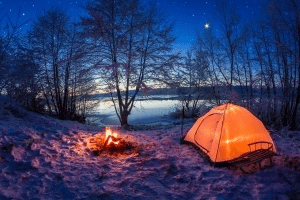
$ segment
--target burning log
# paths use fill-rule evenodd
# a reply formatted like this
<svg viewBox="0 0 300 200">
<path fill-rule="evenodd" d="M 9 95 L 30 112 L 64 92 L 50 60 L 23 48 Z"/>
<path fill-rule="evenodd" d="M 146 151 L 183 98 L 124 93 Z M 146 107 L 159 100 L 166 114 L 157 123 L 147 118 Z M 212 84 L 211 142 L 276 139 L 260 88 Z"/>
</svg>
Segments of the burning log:
<svg viewBox="0 0 300 200">
<path fill-rule="evenodd" d="M 109 135 L 105 141 L 103 147 L 103 149 L 105 149 L 107 145 L 114 144 L 119 144 L 120 140 L 122 140 L 122 138 L 117 138 L 112 135 Z"/>
<path fill-rule="evenodd" d="M 111 129 L 107 128 L 105 133 L 105 137 L 98 137 L 90 138 L 89 145 L 91 150 L 93 154 L 97 156 L 104 152 L 111 154 L 115 153 L 120 154 L 124 154 L 128 155 L 133 153 L 136 154 L 137 152 L 135 151 L 137 146 L 135 142 L 127 141 L 129 139 L 128 136 L 124 137 L 118 137 L 118 133 L 112 133 Z"/>
</svg>

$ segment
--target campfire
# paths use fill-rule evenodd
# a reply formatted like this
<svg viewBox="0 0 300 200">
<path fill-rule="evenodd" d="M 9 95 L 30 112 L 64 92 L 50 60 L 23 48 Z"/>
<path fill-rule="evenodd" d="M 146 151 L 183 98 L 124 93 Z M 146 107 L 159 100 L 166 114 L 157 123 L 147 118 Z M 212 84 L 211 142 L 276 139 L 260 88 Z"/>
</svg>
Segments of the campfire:
<svg viewBox="0 0 300 200">
<path fill-rule="evenodd" d="M 118 134 L 116 133 L 112 133 L 111 129 L 110 128 L 106 128 L 106 130 L 104 148 L 107 146 L 109 146 L 112 142 L 114 145 L 118 145 L 120 141 L 123 138 L 118 138 Z"/>
<path fill-rule="evenodd" d="M 104 134 L 102 133 L 98 134 L 93 137 L 92 136 L 89 140 L 89 145 L 88 145 L 91 150 L 93 154 L 97 156 L 101 154 L 124 154 L 128 155 L 130 154 L 137 153 L 137 148 L 136 142 L 132 141 L 132 140 L 129 136 L 118 133 L 114 130 L 110 129 L 112 128 L 107 127 Z"/>
</svg>

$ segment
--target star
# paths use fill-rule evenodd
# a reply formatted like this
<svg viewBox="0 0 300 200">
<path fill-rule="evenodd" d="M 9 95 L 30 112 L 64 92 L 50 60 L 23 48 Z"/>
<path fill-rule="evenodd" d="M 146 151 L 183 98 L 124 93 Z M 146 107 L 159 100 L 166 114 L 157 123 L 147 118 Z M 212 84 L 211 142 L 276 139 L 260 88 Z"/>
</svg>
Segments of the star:
<svg viewBox="0 0 300 200">
<path fill-rule="evenodd" d="M 209 29 L 209 24 L 207 22 L 205 25 L 206 30 L 208 27 Z"/>
</svg>

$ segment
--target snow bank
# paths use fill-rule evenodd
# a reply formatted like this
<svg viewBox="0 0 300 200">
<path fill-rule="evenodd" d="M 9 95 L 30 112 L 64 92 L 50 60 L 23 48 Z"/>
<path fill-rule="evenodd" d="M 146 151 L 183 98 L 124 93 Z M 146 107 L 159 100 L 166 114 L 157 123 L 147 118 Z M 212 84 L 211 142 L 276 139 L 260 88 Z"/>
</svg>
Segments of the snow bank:
<svg viewBox="0 0 300 200">
<path fill-rule="evenodd" d="M 179 144 L 181 126 L 164 126 L 129 130 L 118 130 L 121 135 L 131 137 L 139 146 L 138 154 L 123 156 L 101 154 L 97 156 L 93 155 L 88 147 L 89 138 L 97 134 L 104 134 L 103 129 L 87 126 L 74 122 L 65 122 L 27 112 L 16 105 L 0 101 L 0 159 L 0 199 L 12 198 L 17 199 L 232 199 L 236 198 L 247 199 L 293 199 L 300 198 L 300 172 L 287 165 L 286 159 L 291 155 L 300 156 L 299 147 L 298 132 L 278 132 L 273 134 L 280 156 L 276 157 L 274 166 L 251 174 L 242 175 L 226 168 L 215 168 L 210 166 L 192 146 Z M 186 132 L 192 124 L 188 124 L 183 127 Z"/>
</svg>

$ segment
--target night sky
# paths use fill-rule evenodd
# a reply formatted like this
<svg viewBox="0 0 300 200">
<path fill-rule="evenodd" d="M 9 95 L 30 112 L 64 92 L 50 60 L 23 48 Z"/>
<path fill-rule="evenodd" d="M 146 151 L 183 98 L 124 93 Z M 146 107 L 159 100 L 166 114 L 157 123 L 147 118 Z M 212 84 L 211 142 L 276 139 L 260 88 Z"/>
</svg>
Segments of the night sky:
<svg viewBox="0 0 300 200">
<path fill-rule="evenodd" d="M 204 1 L 206 0 L 157 0 L 156 2 L 163 12 L 167 13 L 168 17 L 175 22 L 174 34 L 177 38 L 174 47 L 175 51 L 185 51 L 191 47 L 195 38 L 196 31 L 201 31 L 205 29 L 205 25 L 212 23 L 212 14 L 214 11 L 215 1 L 210 0 Z M 28 1 L 20 0 L 0 0 L 0 9 L 1 17 L 6 14 L 8 14 L 13 22 L 20 10 L 21 22 L 27 22 L 20 31 L 21 33 L 28 28 L 37 15 L 51 6 L 58 5 L 67 11 L 70 17 L 71 17 L 78 21 L 80 15 L 84 15 L 85 11 L 79 5 L 84 5 L 87 0 L 51 0 L 47 1 L 35 0 Z M 260 0 L 233 0 L 228 2 L 228 3 L 236 6 L 244 19 L 258 14 L 260 10 Z M 215 31 L 218 31 L 217 26 L 214 26 Z"/>
</svg>

